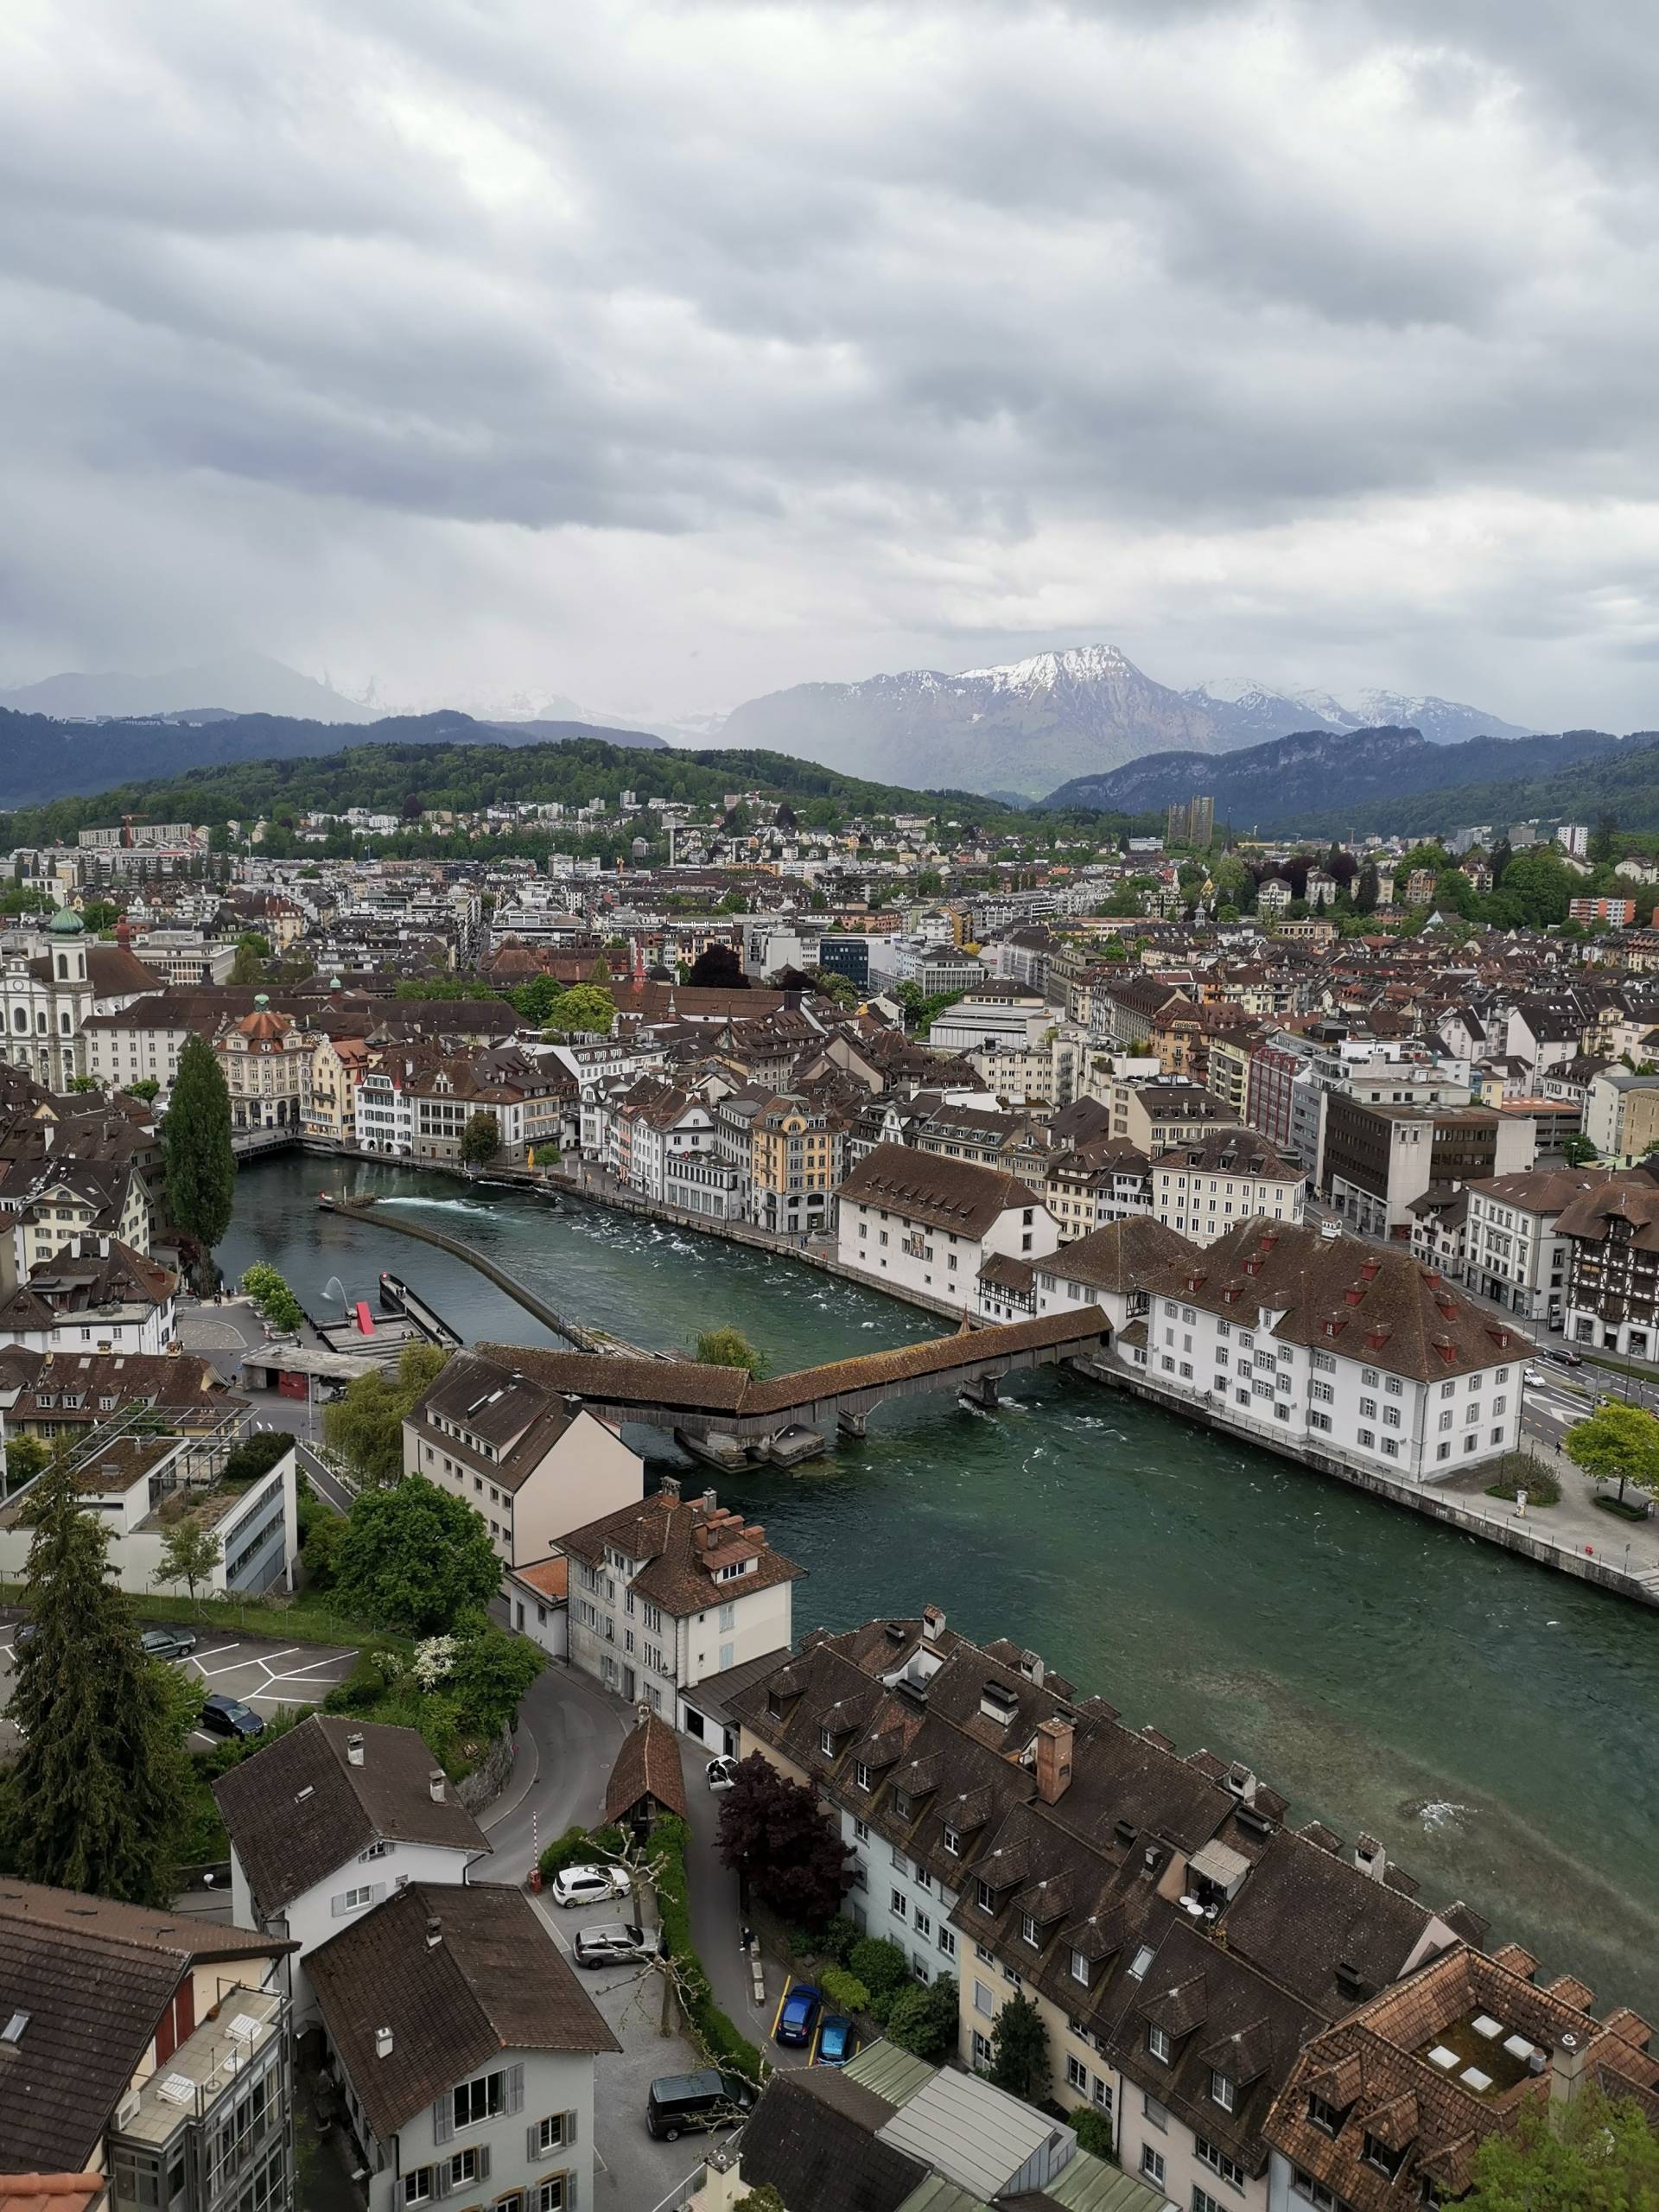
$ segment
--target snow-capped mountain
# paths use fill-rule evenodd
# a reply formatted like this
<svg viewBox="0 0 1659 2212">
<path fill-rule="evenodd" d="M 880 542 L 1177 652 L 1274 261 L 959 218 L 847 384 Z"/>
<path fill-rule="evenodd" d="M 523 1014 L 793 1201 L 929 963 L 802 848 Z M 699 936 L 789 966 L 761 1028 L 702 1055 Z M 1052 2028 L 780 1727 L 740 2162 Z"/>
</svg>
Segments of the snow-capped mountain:
<svg viewBox="0 0 1659 2212">
<path fill-rule="evenodd" d="M 750 701 L 726 717 L 720 741 L 803 755 L 873 779 L 1039 795 L 1074 776 L 1106 771 L 1159 751 L 1219 753 L 1303 730 L 1349 730 L 1389 723 L 1415 727 L 1432 742 L 1450 743 L 1480 733 L 1504 738 L 1523 734 L 1516 726 L 1452 702 L 1367 692 L 1351 708 L 1324 692 L 1288 692 L 1244 680 L 1219 679 L 1181 691 L 1162 685 L 1141 671 L 1116 645 L 1096 644 L 950 674 L 919 669 L 849 683 L 808 683 Z"/>
</svg>

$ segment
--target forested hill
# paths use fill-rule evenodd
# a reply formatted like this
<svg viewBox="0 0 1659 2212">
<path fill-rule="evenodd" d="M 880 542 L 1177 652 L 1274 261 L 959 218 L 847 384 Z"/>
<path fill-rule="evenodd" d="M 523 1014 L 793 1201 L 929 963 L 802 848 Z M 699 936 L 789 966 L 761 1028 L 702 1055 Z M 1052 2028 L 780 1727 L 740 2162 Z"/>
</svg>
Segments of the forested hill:
<svg viewBox="0 0 1659 2212">
<path fill-rule="evenodd" d="M 1214 793 L 1217 818 L 1241 830 L 1323 831 L 1421 830 L 1554 813 L 1589 819 L 1611 809 L 1630 828 L 1659 827 L 1659 732 L 1641 732 L 1622 739 L 1592 730 L 1503 741 L 1484 738 L 1452 745 L 1431 745 L 1414 728 L 1389 728 L 1352 732 L 1307 731 L 1222 757 L 1177 752 L 1148 756 L 1103 776 L 1076 779 L 1050 795 L 1049 807 L 1140 810 L 1160 808 L 1198 792 Z"/>
<path fill-rule="evenodd" d="M 573 739 L 597 739 L 619 747 L 657 749 L 662 741 L 645 734 L 576 722 L 524 724 L 522 735 L 515 726 L 481 722 L 455 710 L 390 718 L 372 723 L 332 723 L 264 714 L 232 715 L 181 723 L 160 718 L 91 723 L 65 721 L 44 715 L 0 709 L 0 807 L 36 804 L 59 797 L 94 792 L 140 779 L 178 779 L 222 765 L 331 755 L 364 746 L 480 742 L 494 746 L 542 745 Z"/>
<path fill-rule="evenodd" d="M 433 738 L 416 744 L 354 743 L 321 758 L 269 759 L 206 767 L 173 779 L 120 784 L 91 797 L 64 798 L 0 818 L 0 836 L 18 845 L 72 839 L 81 828 L 111 823 L 123 816 L 209 824 L 363 808 L 398 815 L 412 792 L 426 810 L 471 810 L 508 802 L 581 804 L 600 798 L 614 804 L 622 791 L 675 800 L 703 811 L 721 809 L 728 794 L 754 790 L 791 805 L 804 821 L 830 824 L 847 817 L 938 812 L 943 800 L 953 820 L 1016 830 L 1029 817 L 976 793 L 931 793 L 864 781 L 825 767 L 764 752 L 731 749 L 641 751 L 588 737 L 520 747 Z"/>
</svg>

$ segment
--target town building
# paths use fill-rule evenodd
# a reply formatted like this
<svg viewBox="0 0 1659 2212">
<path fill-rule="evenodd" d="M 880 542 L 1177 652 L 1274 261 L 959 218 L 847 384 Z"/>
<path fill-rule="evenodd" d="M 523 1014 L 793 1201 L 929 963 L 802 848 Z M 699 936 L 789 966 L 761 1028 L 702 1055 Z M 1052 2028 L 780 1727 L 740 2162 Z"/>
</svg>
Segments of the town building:
<svg viewBox="0 0 1659 2212">
<path fill-rule="evenodd" d="M 671 1480 L 644 1501 L 565 1534 L 561 1547 L 569 1563 L 569 1643 L 570 1662 L 626 1698 L 683 1726 L 685 1703 L 702 1681 L 790 1645 L 792 1630 L 792 1585 L 803 1570 L 766 1542 L 765 1530 L 720 1505 L 712 1489 L 687 1500 Z"/>
<path fill-rule="evenodd" d="M 313 1039 L 292 1016 L 271 1011 L 267 996 L 257 995 L 252 1014 L 226 1025 L 213 1043 L 229 1090 L 233 1131 L 259 1129 L 300 1130 L 304 1118 L 303 1106 Z"/>
<path fill-rule="evenodd" d="M 1151 1164 L 1149 1179 L 1154 1217 L 1197 1244 L 1206 1245 L 1242 1220 L 1258 1217 L 1295 1224 L 1301 1216 L 1304 1177 L 1300 1168 L 1287 1165 L 1269 1145 L 1245 1128 L 1216 1130 L 1196 1142 L 1179 1144 L 1157 1154 Z"/>
<path fill-rule="evenodd" d="M 1651 1147 L 1659 1147 L 1659 1075 L 1637 1075 L 1608 1067 L 1592 1077 L 1586 1088 L 1583 1114 L 1583 1134 L 1594 1147 L 1601 1161 L 1611 1166 L 1628 1166 L 1644 1157 Z"/>
<path fill-rule="evenodd" d="M 1409 1239 L 1413 1203 L 1427 1193 L 1527 1171 L 1532 1166 L 1535 1150 L 1535 1123 L 1527 1116 L 1478 1107 L 1429 1108 L 1376 1103 L 1334 1090 L 1326 1096 L 1321 1187 L 1332 1206 L 1364 1235 Z"/>
<path fill-rule="evenodd" d="M 836 1191 L 842 1178 L 845 1128 L 818 1100 L 793 1093 L 772 1096 L 751 1119 L 750 1217 L 756 1225 L 783 1236 L 822 1234 L 834 1225 Z"/>
<path fill-rule="evenodd" d="M 838 1262 L 863 1277 L 957 1304 L 967 1304 L 985 1262 L 995 1255 L 1034 1262 L 1056 1248 L 1059 1230 L 1035 1191 L 1006 1173 L 898 1145 L 882 1144 L 852 1170 L 840 1186 L 836 1230 Z"/>
<path fill-rule="evenodd" d="M 215 1800 L 230 1840 L 232 1910 L 238 1924 L 280 1933 L 296 1951 L 292 1969 L 295 2027 L 302 2031 L 316 2016 L 305 1967 L 311 1955 L 340 1928 L 411 1883 L 459 1886 L 492 1847 L 416 1730 L 316 1713 L 238 1764 L 213 1784 Z"/>
<path fill-rule="evenodd" d="M 1567 1242 L 1569 1255 L 1565 1290 L 1565 1330 L 1569 1341 L 1631 1357 L 1652 1358 L 1659 1355 L 1659 1184 L 1647 1172 L 1637 1171 L 1600 1178 L 1563 1207 L 1555 1220 L 1555 1235 Z"/>
<path fill-rule="evenodd" d="M 81 1033 L 93 1016 L 112 1014 L 156 988 L 155 977 L 122 946 L 89 940 L 80 916 L 66 907 L 54 913 L 43 929 L 27 925 L 9 927 L 0 939 L 0 1013 L 3 1014 L 6 1058 L 55 1090 L 67 1090 L 76 1078 L 90 1072 Z"/>
<path fill-rule="evenodd" d="M 1465 1185 L 1467 1209 L 1464 1236 L 1463 1278 L 1470 1289 L 1509 1308 L 1523 1319 L 1553 1329 L 1562 1325 L 1566 1314 L 1573 1241 L 1559 1229 L 1562 1211 L 1608 1180 L 1606 1173 L 1558 1167 Z"/>
<path fill-rule="evenodd" d="M 308 1968 L 327 2056 L 365 2177 L 367 2212 L 400 2212 L 443 2197 L 561 2212 L 593 2204 L 594 2056 L 622 2048 L 522 1890 L 490 1885 L 448 1886 L 416 1879 L 363 1913 L 310 1955 Z"/>
<path fill-rule="evenodd" d="M 403 1423 L 404 1474 L 418 1474 L 473 1507 L 486 1527 L 505 1567 L 517 1568 L 546 1558 L 556 1548 L 565 1531 L 642 1497 L 644 1464 L 616 1433 L 577 1403 L 568 1401 L 535 1378 L 534 1349 L 482 1344 L 454 1353 Z"/>
</svg>

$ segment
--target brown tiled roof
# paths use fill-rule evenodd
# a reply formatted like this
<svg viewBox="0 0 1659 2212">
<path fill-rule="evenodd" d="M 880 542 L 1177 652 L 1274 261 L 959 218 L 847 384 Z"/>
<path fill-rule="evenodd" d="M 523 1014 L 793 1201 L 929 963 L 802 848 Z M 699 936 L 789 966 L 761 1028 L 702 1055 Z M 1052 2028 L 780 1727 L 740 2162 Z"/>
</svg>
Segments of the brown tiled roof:
<svg viewBox="0 0 1659 2212">
<path fill-rule="evenodd" d="M 505 2052 L 619 2052 L 620 2046 L 522 1891 L 503 1885 L 411 1884 L 308 1955 L 307 1969 L 326 2027 L 376 2135 L 385 2141 L 440 2094 Z M 390 2028 L 393 2047 L 384 2058 L 377 2054 L 377 2034 Z M 436 1920 L 438 1941 L 428 1940 Z"/>
<path fill-rule="evenodd" d="M 0 1879 L 0 1923 L 88 1936 L 131 1949 L 150 1951 L 200 1962 L 270 1957 L 298 1947 L 281 1938 L 200 1918 L 119 1902 L 86 1893 L 10 1878 Z"/>
<path fill-rule="evenodd" d="M 766 1543 L 764 1529 L 744 1525 L 740 1516 L 719 1508 L 713 1492 L 689 1500 L 661 1490 L 639 1503 L 627 1505 L 561 1538 L 562 1546 L 569 1555 L 592 1565 L 612 1548 L 642 1563 L 630 1586 L 643 1599 L 680 1618 L 711 1605 L 797 1579 L 804 1570 Z M 715 1566 L 751 1557 L 756 1563 L 752 1572 L 722 1583 L 713 1579 Z"/>
<path fill-rule="evenodd" d="M 1008 1209 L 1040 1207 L 1042 1199 L 1018 1178 L 1003 1172 L 905 1146 L 879 1145 L 843 1180 L 838 1193 L 842 1201 L 876 1206 L 931 1228 L 979 1240 Z"/>
<path fill-rule="evenodd" d="M 1044 1273 L 1100 1291 L 1122 1294 L 1136 1289 L 1154 1269 L 1198 1259 L 1199 1249 L 1173 1229 L 1148 1216 L 1135 1216 L 1105 1225 L 1046 1256 L 1041 1263 Z"/>
<path fill-rule="evenodd" d="M 775 2073 L 743 2128 L 742 2174 L 745 2187 L 772 2186 L 788 2207 L 834 2207 L 836 2212 L 899 2212 L 928 2179 L 928 2168 L 880 2139 L 880 2132 L 896 2107 L 836 2069 L 814 2068 Z"/>
<path fill-rule="evenodd" d="M 0 2212 L 90 2212 L 105 2202 L 108 2178 L 102 2172 L 67 2174 L 21 2173 L 0 2175 Z"/>
<path fill-rule="evenodd" d="M 622 1821 L 646 1799 L 684 1819 L 688 1810 L 682 1771 L 679 1741 L 675 1731 L 655 1713 L 649 1713 L 626 1738 L 607 1779 L 603 1815 L 607 1823 Z"/>
<path fill-rule="evenodd" d="M 534 1589 L 543 1597 L 558 1602 L 568 1599 L 569 1560 L 562 1555 L 512 1569 L 513 1578 Z"/>
<path fill-rule="evenodd" d="M 302 1892 L 334 1872 L 376 1840 L 421 1843 L 477 1857 L 492 1848 L 473 1816 L 446 1786 L 442 1802 L 435 1802 L 429 1787 L 433 1756 L 416 1730 L 315 1713 L 224 1775 L 213 1785 L 219 1809 L 257 1904 L 267 1914 L 279 1911 Z M 349 1747 L 352 1737 L 363 1738 L 363 1764 L 353 1764 Z"/>
</svg>

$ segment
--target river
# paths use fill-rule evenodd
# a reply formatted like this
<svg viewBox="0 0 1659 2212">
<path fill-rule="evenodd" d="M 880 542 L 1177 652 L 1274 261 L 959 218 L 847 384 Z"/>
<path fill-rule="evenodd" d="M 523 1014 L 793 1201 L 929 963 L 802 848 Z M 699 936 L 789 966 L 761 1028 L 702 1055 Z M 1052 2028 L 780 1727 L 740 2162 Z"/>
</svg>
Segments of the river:
<svg viewBox="0 0 1659 2212">
<path fill-rule="evenodd" d="M 1293 1820 L 1323 1819 L 1348 1840 L 1367 1829 L 1420 1881 L 1425 1903 L 1465 1899 L 1554 1969 L 1580 1973 L 1602 1999 L 1659 2008 L 1659 1620 L 1643 1610 L 1056 1370 L 1037 1370 L 994 1416 L 963 1412 L 944 1395 L 880 1409 L 867 1438 L 791 1474 L 759 1470 L 718 1487 L 810 1574 L 795 1593 L 797 1632 L 940 1604 L 957 1627 L 982 1640 L 1004 1635 L 1179 1745 L 1243 1758 L 1292 1799 Z M 313 1313 L 328 1312 L 327 1282 L 369 1298 L 382 1268 L 408 1278 L 466 1338 L 545 1343 L 547 1332 L 483 1277 L 437 1249 L 315 1210 L 319 1188 L 370 1190 L 422 1223 L 467 1238 L 569 1316 L 656 1348 L 690 1350 L 698 1329 L 728 1320 L 747 1333 L 777 1372 L 938 1333 L 930 1316 L 792 1263 L 574 1201 L 556 1206 L 505 1192 L 463 1195 L 449 1178 L 289 1155 L 246 1169 L 220 1259 L 229 1273 L 262 1258 L 280 1269 Z M 632 1440 L 670 1467 L 673 1448 L 642 1431 Z"/>
</svg>

